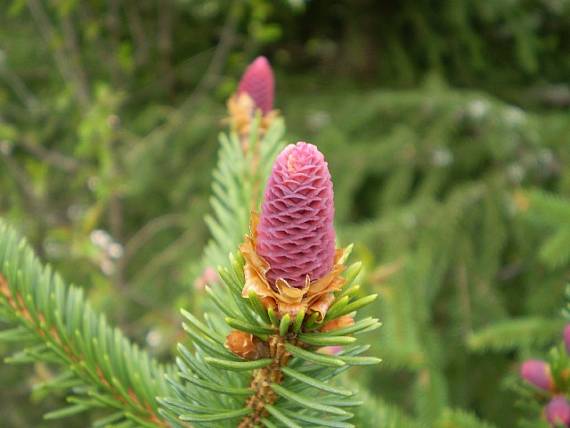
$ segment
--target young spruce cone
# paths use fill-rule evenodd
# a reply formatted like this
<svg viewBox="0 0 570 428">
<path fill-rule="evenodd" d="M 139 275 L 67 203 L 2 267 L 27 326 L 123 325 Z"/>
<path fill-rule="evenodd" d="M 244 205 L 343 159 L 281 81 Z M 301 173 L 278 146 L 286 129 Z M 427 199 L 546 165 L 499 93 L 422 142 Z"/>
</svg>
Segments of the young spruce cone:
<svg viewBox="0 0 570 428">
<path fill-rule="evenodd" d="M 276 159 L 271 176 L 267 185 L 257 232 L 258 237 L 256 251 L 271 265 L 266 277 L 272 284 L 280 277 L 295 287 L 304 287 L 306 280 L 318 280 L 331 270 L 334 261 L 335 247 L 333 192 L 331 177 L 324 157 L 314 145 L 301 142 L 294 145 L 289 145 Z"/>
<path fill-rule="evenodd" d="M 259 123 L 259 137 L 263 136 L 278 116 L 278 112 L 273 109 L 274 96 L 275 86 L 273 72 L 269 63 L 265 57 L 260 56 L 249 65 L 243 75 L 238 86 L 236 93 L 230 97 L 228 101 L 229 119 L 233 128 L 237 133 L 245 150 L 248 147 L 251 127 L 258 111 L 261 111 L 261 119 Z"/>
<path fill-rule="evenodd" d="M 551 390 L 554 385 L 549 365 L 545 362 L 541 360 L 535 360 L 531 359 L 526 361 L 521 365 L 520 372 L 520 376 L 528 383 L 542 390 Z"/>
<path fill-rule="evenodd" d="M 273 109 L 274 89 L 274 78 L 272 69 L 267 59 L 263 56 L 259 56 L 248 66 L 240 81 L 237 92 L 238 96 L 243 93 L 248 94 L 254 102 L 255 106 L 261 110 L 264 116 Z"/>
<path fill-rule="evenodd" d="M 333 292 L 341 288 L 344 281 L 340 274 L 344 269 L 342 262 L 343 250 L 335 250 L 335 233 L 333 225 L 334 211 L 333 188 L 327 162 L 315 146 L 304 142 L 286 147 L 276 159 L 266 189 L 260 217 L 252 216 L 251 234 L 240 248 L 245 260 L 246 285 L 243 291 L 244 298 L 252 291 L 260 297 L 266 306 L 276 308 L 279 315 L 286 313 L 294 315 L 300 310 L 319 313 L 319 319 L 323 318 L 334 298 Z"/>
</svg>

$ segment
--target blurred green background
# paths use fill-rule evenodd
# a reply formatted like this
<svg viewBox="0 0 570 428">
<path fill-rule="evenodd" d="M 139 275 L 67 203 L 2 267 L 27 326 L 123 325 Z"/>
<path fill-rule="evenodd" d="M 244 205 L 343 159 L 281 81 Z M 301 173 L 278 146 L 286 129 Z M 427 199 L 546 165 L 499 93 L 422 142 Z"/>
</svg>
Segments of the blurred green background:
<svg viewBox="0 0 570 428">
<path fill-rule="evenodd" d="M 570 255 L 570 219 L 547 208 L 552 200 L 562 203 L 570 191 L 570 2 L 566 0 L 427 1 L 319 0 L 244 1 L 146 0 L 3 0 L 0 4 L 0 215 L 19 228 L 43 260 L 50 262 L 68 280 L 85 287 L 92 302 L 133 338 L 163 360 L 170 359 L 181 333 L 178 306 L 199 310 L 203 293 L 194 286 L 203 245 L 209 237 L 202 218 L 208 211 L 209 184 L 218 146 L 217 135 L 224 128 L 225 104 L 247 63 L 264 53 L 275 67 L 277 87 L 276 104 L 286 119 L 289 143 L 302 139 L 318 145 L 328 158 L 334 180 L 338 230 L 342 243 L 353 242 L 367 269 L 366 287 L 381 294 L 380 302 L 372 309 L 385 326 L 369 338 L 384 364 L 374 369 L 355 371 L 354 379 L 378 401 L 378 410 L 388 403 L 409 416 L 404 426 L 466 427 L 478 417 L 493 426 L 512 427 L 522 415 L 513 386 L 518 361 L 537 353 L 559 336 Z M 41 414 L 59 405 L 62 398 L 32 388 L 35 381 L 53 376 L 50 366 L 21 367 L 0 366 L 0 425 L 11 428 L 61 426 L 61 422 L 43 422 Z M 84 416 L 66 420 L 65 427 L 86 427 Z"/>
</svg>

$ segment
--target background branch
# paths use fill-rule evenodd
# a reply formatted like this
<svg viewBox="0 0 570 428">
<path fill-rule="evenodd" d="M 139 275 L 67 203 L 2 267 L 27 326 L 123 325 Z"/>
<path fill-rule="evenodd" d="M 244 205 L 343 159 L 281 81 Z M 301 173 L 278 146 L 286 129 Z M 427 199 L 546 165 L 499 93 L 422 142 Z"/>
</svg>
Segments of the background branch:
<svg viewBox="0 0 570 428">
<path fill-rule="evenodd" d="M 41 2 L 37 0 L 27 0 L 28 7 L 44 41 L 52 53 L 57 67 L 64 81 L 73 83 L 74 93 L 78 102 L 81 107 L 86 108 L 89 103 L 88 89 L 85 84 L 70 65 L 64 51 L 60 48 L 56 42 L 56 32 Z"/>
<path fill-rule="evenodd" d="M 77 172 L 81 168 L 86 166 L 83 163 L 76 159 L 62 154 L 54 150 L 47 149 L 40 145 L 29 141 L 27 138 L 23 138 L 18 141 L 17 145 L 23 148 L 38 159 L 51 165 L 66 172 L 71 173 Z"/>
</svg>

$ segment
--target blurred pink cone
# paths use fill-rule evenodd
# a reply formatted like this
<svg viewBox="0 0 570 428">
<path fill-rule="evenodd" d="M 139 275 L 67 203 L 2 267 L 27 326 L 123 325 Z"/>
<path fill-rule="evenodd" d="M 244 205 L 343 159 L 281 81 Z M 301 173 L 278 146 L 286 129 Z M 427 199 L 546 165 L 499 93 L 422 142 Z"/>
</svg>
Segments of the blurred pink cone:
<svg viewBox="0 0 570 428">
<path fill-rule="evenodd" d="M 241 79 L 238 88 L 237 94 L 247 93 L 252 99 L 256 107 L 260 109 L 264 115 L 268 113 L 273 109 L 274 91 L 274 79 L 273 72 L 268 60 L 263 56 L 259 56 L 248 66 Z"/>
<path fill-rule="evenodd" d="M 520 375 L 525 381 L 542 390 L 551 390 L 554 385 L 549 366 L 547 363 L 541 360 L 526 360 L 521 366 L 520 371 Z"/>
<path fill-rule="evenodd" d="M 554 426 L 570 426 L 570 404 L 567 399 L 563 396 L 556 396 L 546 405 L 545 410 L 545 415 L 548 422 Z"/>
<path fill-rule="evenodd" d="M 274 96 L 275 89 L 273 72 L 269 63 L 265 57 L 260 56 L 253 61 L 246 69 L 241 79 L 236 92 L 229 98 L 227 103 L 229 114 L 229 120 L 233 128 L 239 136 L 242 147 L 244 151 L 249 150 L 251 128 L 255 121 L 256 111 L 259 110 L 262 114 L 258 124 L 257 137 L 262 139 L 265 134 L 279 116 L 277 111 L 273 110 Z M 256 154 L 254 165 L 258 160 L 259 154 Z"/>
</svg>

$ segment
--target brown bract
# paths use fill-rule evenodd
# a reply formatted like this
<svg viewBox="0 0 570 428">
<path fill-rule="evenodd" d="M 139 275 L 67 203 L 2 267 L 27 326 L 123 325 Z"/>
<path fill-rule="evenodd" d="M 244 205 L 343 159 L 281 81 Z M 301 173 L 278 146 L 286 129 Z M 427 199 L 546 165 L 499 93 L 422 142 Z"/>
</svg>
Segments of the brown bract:
<svg viewBox="0 0 570 428">
<path fill-rule="evenodd" d="M 347 327 L 354 325 L 354 319 L 351 315 L 346 315 L 335 319 L 325 324 L 320 330 L 322 332 L 328 332 L 339 329 Z"/>
<path fill-rule="evenodd" d="M 235 354 L 247 360 L 254 360 L 267 357 L 269 353 L 268 345 L 253 335 L 242 331 L 233 330 L 227 335 L 225 347 Z"/>
<path fill-rule="evenodd" d="M 247 93 L 243 92 L 240 94 L 235 94 L 229 98 L 227 105 L 229 113 L 229 119 L 233 129 L 238 133 L 243 149 L 246 150 L 249 139 L 249 134 L 251 126 L 257 110 L 253 100 Z M 259 128 L 260 137 L 270 128 L 270 127 L 275 118 L 279 115 L 278 110 L 273 110 L 262 116 Z"/>
<path fill-rule="evenodd" d="M 246 236 L 245 242 L 240 245 L 240 250 L 245 260 L 244 272 L 245 276 L 245 285 L 242 291 L 242 297 L 249 297 L 250 292 L 254 292 L 261 300 L 266 308 L 273 308 L 280 317 L 288 313 L 293 316 L 303 310 L 308 314 L 315 312 L 319 314 L 318 321 L 322 321 L 334 299 L 334 292 L 341 289 L 344 284 L 345 280 L 341 275 L 345 268 L 342 261 L 345 249 L 336 249 L 334 263 L 330 272 L 324 276 L 312 282 L 308 275 L 303 288 L 295 288 L 282 279 L 278 279 L 274 284 L 270 284 L 266 276 L 270 267 L 268 262 L 256 253 L 256 235 L 258 216 L 252 212 L 250 230 L 250 234 Z"/>
</svg>

